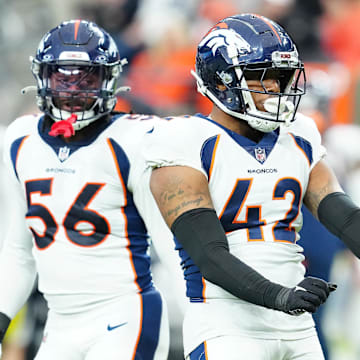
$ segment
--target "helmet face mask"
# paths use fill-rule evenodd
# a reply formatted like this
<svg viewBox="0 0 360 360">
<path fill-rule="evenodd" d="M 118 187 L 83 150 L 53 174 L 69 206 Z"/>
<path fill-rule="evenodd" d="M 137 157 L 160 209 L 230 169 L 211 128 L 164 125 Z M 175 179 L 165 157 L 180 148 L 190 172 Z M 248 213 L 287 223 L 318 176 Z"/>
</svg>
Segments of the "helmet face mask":
<svg viewBox="0 0 360 360">
<path fill-rule="evenodd" d="M 40 109 L 55 121 L 65 120 L 72 114 L 76 115 L 77 119 L 73 126 L 75 130 L 79 130 L 112 111 L 116 103 L 116 83 L 122 71 L 122 65 L 126 63 L 126 59 L 121 59 L 114 41 L 105 31 L 93 23 L 78 20 L 64 22 L 44 36 L 39 45 L 36 55 L 32 60 L 32 72 L 37 81 L 38 94 L 37 103 Z"/>
<path fill-rule="evenodd" d="M 196 72 L 192 72 L 197 81 L 199 92 L 206 96 L 223 111 L 234 117 L 247 121 L 255 129 L 265 132 L 273 131 L 282 123 L 288 124 L 295 120 L 296 113 L 301 97 L 305 92 L 306 79 L 303 65 L 298 58 L 297 50 L 291 39 L 279 25 L 265 18 L 252 14 L 243 14 L 224 19 L 212 28 L 199 44 L 196 61 Z M 275 80 L 278 85 L 276 91 L 267 88 L 268 80 Z M 254 99 L 261 97 L 266 98 L 260 106 Z"/>
<path fill-rule="evenodd" d="M 71 114 L 76 114 L 79 122 L 90 119 L 95 117 L 95 114 L 103 114 L 106 110 L 101 108 L 109 93 L 106 89 L 111 78 L 106 73 L 104 67 L 96 65 L 91 66 L 87 65 L 61 64 L 44 64 L 41 78 L 42 80 L 42 96 L 45 100 L 45 110 L 49 111 L 49 115 L 56 121 L 62 120 L 66 118 Z"/>
</svg>

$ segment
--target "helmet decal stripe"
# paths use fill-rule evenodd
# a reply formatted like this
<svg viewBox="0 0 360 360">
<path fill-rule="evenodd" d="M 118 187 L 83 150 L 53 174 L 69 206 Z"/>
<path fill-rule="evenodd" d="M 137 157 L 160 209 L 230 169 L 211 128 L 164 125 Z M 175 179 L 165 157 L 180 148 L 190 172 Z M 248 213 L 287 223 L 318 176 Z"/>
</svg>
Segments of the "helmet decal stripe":
<svg viewBox="0 0 360 360">
<path fill-rule="evenodd" d="M 82 20 L 76 20 L 74 24 L 74 40 L 77 40 L 78 31 L 81 21 Z"/>
<path fill-rule="evenodd" d="M 273 25 L 265 18 L 256 14 L 251 14 L 253 15 L 265 22 L 270 28 L 276 36 L 278 38 L 280 45 L 281 43 L 281 39 L 278 33 Z"/>
<path fill-rule="evenodd" d="M 205 34 L 203 38 L 205 38 L 208 34 L 214 30 L 219 29 L 225 29 L 229 28 L 228 24 L 224 22 L 220 22 L 218 23 L 214 26 Z"/>
</svg>

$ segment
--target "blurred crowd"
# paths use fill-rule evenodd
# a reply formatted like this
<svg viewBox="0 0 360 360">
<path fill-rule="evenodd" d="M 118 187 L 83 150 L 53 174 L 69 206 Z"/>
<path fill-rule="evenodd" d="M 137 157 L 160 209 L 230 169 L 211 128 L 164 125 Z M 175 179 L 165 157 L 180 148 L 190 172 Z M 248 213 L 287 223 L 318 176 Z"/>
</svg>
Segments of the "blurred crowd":
<svg viewBox="0 0 360 360">
<path fill-rule="evenodd" d="M 195 82 L 190 73 L 193 67 L 197 44 L 211 25 L 225 17 L 236 13 L 249 12 L 257 13 L 273 19 L 285 27 L 296 43 L 301 57 L 304 62 L 307 76 L 307 93 L 302 100 L 300 111 L 314 118 L 321 132 L 333 166 L 345 189 L 360 206 L 360 84 L 360 0 L 67 0 L 63 0 L 61 7 L 56 0 L 0 0 L 0 105 L 3 110 L 0 125 L 5 126 L 16 117 L 25 113 L 37 111 L 33 94 L 20 95 L 21 88 L 34 83 L 29 68 L 28 57 L 34 53 L 40 39 L 45 32 L 64 20 L 78 18 L 92 20 L 109 32 L 117 42 L 121 56 L 128 59 L 122 78 L 123 85 L 131 86 L 131 91 L 119 97 L 116 109 L 120 111 L 164 115 L 207 113 L 210 108 L 209 102 L 197 93 Z M 339 288 L 320 313 L 316 315 L 316 321 L 326 356 L 330 360 L 353 360 L 360 358 L 360 284 L 360 262 L 347 252 L 340 243 L 314 220 L 305 210 L 304 227 L 300 243 L 305 249 L 307 270 L 309 274 L 338 282 Z M 41 338 L 41 330 L 46 314 L 46 308 L 39 293 L 35 293 L 12 326 L 6 340 L 4 360 L 32 359 Z M 155 281 L 163 292 L 169 303 L 172 328 L 172 344 L 169 360 L 182 359 L 181 338 L 181 313 L 165 278 L 161 273 L 161 258 L 154 265 Z M 6 219 L 0 216 L 0 235 L 5 231 Z M 0 194 L 1 204 L 6 204 L 5 194 Z"/>
</svg>

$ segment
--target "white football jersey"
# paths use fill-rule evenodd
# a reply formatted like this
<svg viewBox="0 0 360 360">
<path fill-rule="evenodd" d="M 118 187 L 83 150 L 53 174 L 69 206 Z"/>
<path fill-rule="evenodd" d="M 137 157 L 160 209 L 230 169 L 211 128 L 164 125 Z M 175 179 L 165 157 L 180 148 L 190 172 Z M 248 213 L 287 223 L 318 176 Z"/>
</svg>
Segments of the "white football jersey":
<svg viewBox="0 0 360 360">
<path fill-rule="evenodd" d="M 6 172 L 5 167 L 2 161 L 0 161 L 0 210 L 1 214 L 0 221 L 0 250 L 1 252 L 2 245 L 8 226 L 10 219 L 10 215 L 8 210 L 8 204 L 10 204 L 12 200 L 12 195 L 9 191 L 7 184 L 8 180 Z M 3 153 L 4 138 L 6 127 L 0 124 L 0 153 Z"/>
<path fill-rule="evenodd" d="M 147 134 L 147 147 L 146 156 L 149 167 L 174 166 L 179 165 L 192 167 L 203 173 L 207 178 L 214 207 L 226 233 L 231 253 L 272 281 L 291 288 L 303 279 L 304 273 L 302 248 L 296 244 L 302 224 L 301 206 L 307 188 L 310 171 L 325 153 L 318 130 L 312 120 L 299 114 L 297 120 L 289 127 L 283 127 L 271 133 L 266 133 L 258 143 L 231 131 L 202 115 L 168 118 L 169 122 L 159 124 L 151 134 Z M 254 337 L 279 338 L 298 338 L 314 332 L 312 317 L 309 313 L 296 317 L 248 303 L 238 299 L 220 287 L 205 280 L 180 244 L 176 244 L 182 261 L 187 287 L 187 295 L 194 306 L 190 306 L 184 327 L 185 354 L 190 351 L 203 341 L 209 338 L 226 334 L 247 334 Z"/>
<path fill-rule="evenodd" d="M 50 310 L 64 314 L 84 311 L 101 302 L 109 301 L 125 294 L 138 293 L 145 291 L 153 286 L 150 272 L 149 243 L 148 230 L 136 206 L 133 192 L 146 164 L 138 154 L 143 135 L 152 129 L 154 123 L 160 119 L 150 116 L 128 115 L 113 116 L 111 123 L 90 138 L 77 142 L 65 143 L 62 139 L 53 137 L 40 131 L 43 121 L 41 115 L 22 116 L 8 127 L 5 142 L 5 162 L 13 178 L 13 186 L 17 188 L 18 198 L 17 220 L 0 260 L 0 283 L 3 289 L 0 299 L 0 310 L 12 317 L 29 295 L 37 271 L 39 279 L 39 290 L 45 294 Z M 138 195 L 139 202 L 149 207 L 152 213 L 144 215 L 155 228 L 173 246 L 172 237 L 153 201 L 150 191 L 144 185 Z M 26 228 L 23 223 L 26 217 Z"/>
</svg>

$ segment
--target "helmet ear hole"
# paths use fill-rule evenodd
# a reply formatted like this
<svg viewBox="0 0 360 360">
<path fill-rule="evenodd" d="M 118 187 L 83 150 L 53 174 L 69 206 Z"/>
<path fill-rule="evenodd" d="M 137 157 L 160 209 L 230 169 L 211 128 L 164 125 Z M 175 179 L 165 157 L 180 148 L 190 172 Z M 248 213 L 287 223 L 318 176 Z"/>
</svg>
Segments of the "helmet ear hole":
<svg viewBox="0 0 360 360">
<path fill-rule="evenodd" d="M 116 84 L 122 70 L 122 66 L 126 63 L 125 59 L 121 59 L 115 42 L 107 32 L 94 23 L 82 20 L 72 20 L 63 22 L 43 36 L 38 47 L 35 58 L 32 59 L 32 72 L 37 82 L 39 108 L 55 121 L 63 120 L 76 113 L 77 119 L 74 128 L 78 130 L 112 111 L 116 102 Z"/>
<path fill-rule="evenodd" d="M 226 86 L 221 79 L 217 76 L 216 80 L 215 81 L 215 85 L 217 89 L 217 90 L 221 91 L 221 92 L 226 90 L 227 88 Z"/>
</svg>

